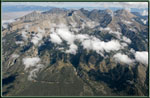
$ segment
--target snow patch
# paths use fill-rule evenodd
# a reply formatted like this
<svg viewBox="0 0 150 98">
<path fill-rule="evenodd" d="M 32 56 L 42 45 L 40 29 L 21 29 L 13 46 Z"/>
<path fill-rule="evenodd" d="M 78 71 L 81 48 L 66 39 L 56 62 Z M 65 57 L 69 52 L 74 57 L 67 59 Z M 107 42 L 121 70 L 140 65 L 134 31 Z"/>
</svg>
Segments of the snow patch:
<svg viewBox="0 0 150 98">
<path fill-rule="evenodd" d="M 20 56 L 17 54 L 12 54 L 11 57 L 14 58 L 18 58 Z"/>
<path fill-rule="evenodd" d="M 125 20 L 123 20 L 121 21 L 127 24 L 132 24 L 132 22 Z"/>
<path fill-rule="evenodd" d="M 43 30 L 38 27 L 38 33 L 33 35 L 34 36 L 31 40 L 31 41 L 34 45 L 38 45 L 39 43 L 42 39 L 45 34 L 45 30 Z"/>
<path fill-rule="evenodd" d="M 21 33 L 24 40 L 27 40 L 28 38 L 28 32 L 24 31 L 21 32 L 23 33 Z"/>
<path fill-rule="evenodd" d="M 142 13 L 142 16 L 147 16 L 148 15 L 148 11 L 144 10 Z"/>
<path fill-rule="evenodd" d="M 17 45 L 20 44 L 22 45 L 24 42 L 22 41 L 15 41 L 15 42 Z"/>
<path fill-rule="evenodd" d="M 147 21 L 147 20 L 141 19 L 141 20 L 145 25 Z"/>
</svg>

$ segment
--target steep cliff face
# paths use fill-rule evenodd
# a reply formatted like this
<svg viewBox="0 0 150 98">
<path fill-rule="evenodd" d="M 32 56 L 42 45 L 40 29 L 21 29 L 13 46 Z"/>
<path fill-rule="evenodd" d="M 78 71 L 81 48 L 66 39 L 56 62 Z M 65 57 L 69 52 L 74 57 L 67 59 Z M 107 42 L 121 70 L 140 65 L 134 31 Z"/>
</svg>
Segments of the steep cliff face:
<svg viewBox="0 0 150 98">
<path fill-rule="evenodd" d="M 148 95 L 148 33 L 148 27 L 147 25 L 136 20 L 137 18 L 146 19 L 137 15 L 124 10 L 119 10 L 114 12 L 110 10 L 94 10 L 90 11 L 82 9 L 76 10 L 67 10 L 55 8 L 49 11 L 40 13 L 35 11 L 27 15 L 20 18 L 16 21 L 10 24 L 8 24 L 8 28 L 4 28 L 2 34 L 2 67 L 3 89 L 3 95 L 6 96 L 98 96 L 125 95 L 144 96 Z"/>
</svg>

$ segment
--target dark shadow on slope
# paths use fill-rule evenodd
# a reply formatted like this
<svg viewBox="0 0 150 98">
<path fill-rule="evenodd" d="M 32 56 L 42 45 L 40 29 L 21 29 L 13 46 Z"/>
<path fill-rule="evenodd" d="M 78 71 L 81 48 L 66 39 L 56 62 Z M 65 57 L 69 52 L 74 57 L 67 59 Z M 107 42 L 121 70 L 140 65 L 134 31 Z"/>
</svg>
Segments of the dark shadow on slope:
<svg viewBox="0 0 150 98">
<path fill-rule="evenodd" d="M 72 16 L 72 15 L 74 11 L 72 11 L 68 13 L 68 16 Z"/>
<path fill-rule="evenodd" d="M 3 94 L 1 95 L 6 96 L 4 95 L 8 94 L 9 91 L 6 91 L 1 93 Z"/>
<path fill-rule="evenodd" d="M 75 68 L 77 68 L 79 64 L 80 60 L 81 53 L 80 55 L 80 53 L 76 53 L 78 54 L 71 56 L 71 57 L 70 61 Z"/>
<path fill-rule="evenodd" d="M 88 73 L 91 79 L 97 81 L 102 81 L 108 84 L 110 88 L 114 89 L 116 91 L 120 91 L 125 90 L 127 87 L 132 86 L 126 81 L 129 80 L 133 80 L 133 75 L 130 70 L 126 67 L 121 67 L 120 63 L 119 65 L 118 63 L 117 67 L 116 67 L 112 69 L 108 71 L 110 72 L 103 72 L 105 73 L 98 71 L 97 72 L 94 70 L 90 70 Z"/>
<path fill-rule="evenodd" d="M 28 45 L 24 46 L 23 45 L 23 49 L 19 52 L 25 52 L 30 49 L 33 45 L 34 44 L 30 42 Z"/>
<path fill-rule="evenodd" d="M 20 35 L 18 35 L 14 38 L 16 38 L 16 41 L 22 41 L 23 39 L 24 38 Z"/>
<path fill-rule="evenodd" d="M 139 29 L 135 27 L 134 29 L 135 29 L 139 32 L 141 33 L 137 33 L 133 31 L 129 30 L 130 29 L 126 26 L 128 25 L 122 24 L 121 22 L 119 23 L 118 23 L 122 29 L 122 31 L 121 31 L 123 35 L 130 39 L 131 39 L 132 43 L 128 45 L 130 46 L 129 47 L 133 48 L 135 51 L 147 51 L 148 48 L 146 47 L 148 47 L 146 42 L 142 41 L 146 39 L 144 36 L 148 36 L 148 34 L 147 33 L 143 34 L 145 32 L 143 31 L 144 32 L 137 30 Z"/>
<path fill-rule="evenodd" d="M 112 19 L 111 15 L 107 14 L 106 14 L 102 20 L 100 20 L 100 24 L 101 22 L 100 26 L 104 28 L 108 26 L 107 25 L 112 21 Z"/>
<path fill-rule="evenodd" d="M 16 78 L 17 75 L 12 75 L 6 78 L 2 79 L 2 86 L 7 85 L 14 82 Z"/>
<path fill-rule="evenodd" d="M 38 54 L 40 55 L 41 52 L 45 50 L 49 50 L 52 49 L 53 45 L 50 41 L 47 40 L 43 43 L 45 44 L 43 44 L 39 47 L 38 48 Z"/>
</svg>

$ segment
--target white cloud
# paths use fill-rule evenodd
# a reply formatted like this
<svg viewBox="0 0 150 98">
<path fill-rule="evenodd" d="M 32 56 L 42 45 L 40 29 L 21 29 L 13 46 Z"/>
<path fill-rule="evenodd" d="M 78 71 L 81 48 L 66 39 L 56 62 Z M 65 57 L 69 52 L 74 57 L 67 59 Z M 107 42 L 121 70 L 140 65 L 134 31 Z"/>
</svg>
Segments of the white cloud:
<svg viewBox="0 0 150 98">
<path fill-rule="evenodd" d="M 93 28 L 99 25 L 99 23 L 92 21 L 88 21 L 83 24 L 90 28 Z"/>
<path fill-rule="evenodd" d="M 94 38 L 86 40 L 85 40 L 82 42 L 83 48 L 90 50 L 95 50 L 97 53 L 107 51 L 105 52 L 116 51 L 122 48 L 121 43 L 120 45 L 119 41 L 115 40 L 113 40 L 106 42 L 100 40 L 94 37 Z"/>
<path fill-rule="evenodd" d="M 135 61 L 131 59 L 126 55 L 121 53 L 118 53 L 116 54 L 112 57 L 116 60 L 115 61 L 124 63 L 129 64 L 133 63 Z"/>
<path fill-rule="evenodd" d="M 2 26 L 4 24 L 8 24 L 14 22 L 16 20 L 12 19 L 10 20 L 2 20 Z"/>
<path fill-rule="evenodd" d="M 116 37 L 120 39 L 120 36 L 123 34 L 118 31 L 114 31 L 110 30 L 109 33 L 112 34 L 114 34 L 118 36 Z"/>
<path fill-rule="evenodd" d="M 124 36 L 123 36 L 122 40 L 128 43 L 129 45 L 131 42 L 132 41 L 128 38 Z"/>
<path fill-rule="evenodd" d="M 97 53 L 102 54 L 105 50 L 105 52 L 116 51 L 123 48 L 124 46 L 128 45 L 126 43 L 122 44 L 124 43 L 121 43 L 117 40 L 113 40 L 106 42 L 102 41 L 97 38 L 93 36 L 90 36 L 86 34 L 74 34 L 74 32 L 69 31 L 69 30 L 65 25 L 61 24 L 62 25 L 58 26 L 58 30 L 57 28 L 55 32 L 52 28 L 52 31 L 51 38 L 50 40 L 54 43 L 60 44 L 61 42 L 61 38 L 60 40 L 59 35 L 63 40 L 67 41 L 67 42 L 69 46 L 69 50 L 66 50 L 67 54 L 68 53 L 76 54 L 77 49 L 78 49 L 77 45 L 75 45 L 74 41 L 78 41 L 81 42 L 81 46 L 82 45 L 84 49 L 96 51 Z M 110 30 L 110 28 L 102 28 L 100 29 L 106 30 Z M 117 33 L 120 37 L 120 32 L 115 32 L 116 35 Z M 123 46 L 121 45 L 123 44 Z"/>
<path fill-rule="evenodd" d="M 131 53 L 135 53 L 135 51 L 132 47 L 130 50 Z"/>
<path fill-rule="evenodd" d="M 29 73 L 28 80 L 35 80 L 33 79 L 37 77 L 37 72 L 38 74 L 39 70 L 43 68 L 43 65 L 42 64 L 38 64 L 35 69 L 31 70 Z"/>
<path fill-rule="evenodd" d="M 82 45 L 84 49 L 90 50 L 94 49 L 92 47 L 92 41 L 88 39 L 89 40 L 86 40 L 82 41 Z"/>
<path fill-rule="evenodd" d="M 124 47 L 127 47 L 128 46 L 127 43 L 122 43 L 120 44 Z"/>
<path fill-rule="evenodd" d="M 40 58 L 38 57 L 25 57 L 27 58 L 23 58 L 23 63 L 25 66 L 25 70 L 29 68 L 29 67 L 33 67 L 37 65 L 40 61 Z"/>
<path fill-rule="evenodd" d="M 86 39 L 89 39 L 90 38 L 89 35 L 85 34 L 78 34 L 74 37 L 76 37 L 76 39 L 81 41 L 81 42 Z"/>
<path fill-rule="evenodd" d="M 66 26 L 62 24 L 61 24 L 57 30 L 56 29 L 56 34 L 54 35 L 59 35 L 63 40 L 67 41 L 67 42 L 69 45 L 69 50 L 66 50 L 66 53 L 76 54 L 76 52 L 78 48 L 74 43 L 76 37 L 73 32 L 70 32 Z M 58 37 L 54 37 L 56 38 L 55 39 L 57 38 L 57 42 L 58 41 Z M 52 40 L 52 39 L 51 38 L 51 40 Z M 54 40 L 53 39 L 53 41 L 54 41 Z M 60 40 L 59 39 L 59 41 L 60 41 Z"/>
<path fill-rule="evenodd" d="M 9 19 L 11 20 L 2 20 L 2 27 L 7 28 L 9 26 L 7 25 L 15 21 L 14 19 Z"/>
<path fill-rule="evenodd" d="M 36 34 L 34 37 L 33 37 L 31 41 L 34 45 L 38 45 L 39 41 L 42 40 L 43 36 L 41 33 Z"/>
<path fill-rule="evenodd" d="M 75 37 L 73 33 L 71 32 L 66 28 L 60 28 L 56 31 L 59 36 L 63 39 L 69 43 L 67 44 L 69 44 L 73 43 L 75 39 L 74 40 Z"/>
<path fill-rule="evenodd" d="M 34 78 L 36 78 L 38 76 L 36 75 L 39 72 L 40 69 L 42 69 L 44 66 L 43 64 L 40 64 L 40 61 L 41 61 L 39 57 L 26 57 L 26 58 L 23 58 L 23 63 L 25 65 L 25 69 L 24 69 L 27 72 L 27 69 L 32 67 L 33 68 L 28 70 L 29 71 L 29 75 L 28 78 L 29 80 L 34 80 Z M 30 71 L 29 71 L 30 70 Z"/>
<path fill-rule="evenodd" d="M 135 58 L 138 62 L 148 65 L 148 52 L 146 51 L 136 51 L 135 56 Z"/>
<path fill-rule="evenodd" d="M 104 28 L 100 27 L 99 30 L 101 31 L 105 30 L 103 31 L 108 31 L 109 34 L 115 34 L 117 37 L 118 38 L 120 39 L 120 36 L 123 34 L 118 31 L 114 31 L 110 28 L 108 27 Z"/>
<path fill-rule="evenodd" d="M 53 34 L 50 34 L 50 41 L 52 41 L 54 43 L 61 44 L 62 42 L 61 38 L 55 33 L 51 33 Z"/>
<path fill-rule="evenodd" d="M 72 43 L 69 47 L 70 49 L 65 52 L 67 53 L 76 54 L 77 49 L 78 49 L 77 45 L 73 44 Z"/>
<path fill-rule="evenodd" d="M 103 45 L 102 45 L 104 48 L 106 52 L 108 52 L 121 49 L 122 47 L 118 40 L 112 40 L 108 42 L 103 42 Z"/>
</svg>

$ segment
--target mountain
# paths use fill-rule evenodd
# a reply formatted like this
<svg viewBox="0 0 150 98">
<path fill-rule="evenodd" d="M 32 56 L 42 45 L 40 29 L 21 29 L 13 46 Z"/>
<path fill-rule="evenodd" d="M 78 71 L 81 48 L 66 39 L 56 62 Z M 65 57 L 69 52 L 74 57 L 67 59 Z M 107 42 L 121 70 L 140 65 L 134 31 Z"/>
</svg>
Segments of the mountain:
<svg viewBox="0 0 150 98">
<path fill-rule="evenodd" d="M 82 8 L 77 10 L 54 8 L 44 12 L 35 11 L 17 19 L 13 22 L 8 24 L 7 28 L 3 28 L 2 33 L 3 37 L 2 38 L 2 84 L 3 96 L 148 96 L 148 48 L 148 25 L 138 21 L 137 19 L 143 20 L 147 22 L 148 19 L 143 18 L 138 15 L 122 9 L 115 11 L 109 9 L 101 10 L 96 9 L 89 11 Z"/>
</svg>

